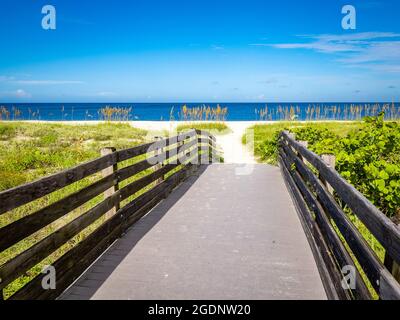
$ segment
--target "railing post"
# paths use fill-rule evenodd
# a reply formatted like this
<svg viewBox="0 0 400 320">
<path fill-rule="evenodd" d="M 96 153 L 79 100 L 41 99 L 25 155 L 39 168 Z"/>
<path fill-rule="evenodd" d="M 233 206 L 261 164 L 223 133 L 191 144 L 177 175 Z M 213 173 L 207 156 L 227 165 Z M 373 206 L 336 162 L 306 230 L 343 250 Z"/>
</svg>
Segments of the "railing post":
<svg viewBox="0 0 400 320">
<path fill-rule="evenodd" d="M 299 144 L 306 148 L 308 148 L 308 141 L 298 141 Z M 298 154 L 298 155 L 302 162 L 303 161 L 305 164 L 306 162 L 303 156 L 299 153 Z"/>
<path fill-rule="evenodd" d="M 400 265 L 387 253 L 385 253 L 384 264 L 385 266 L 397 281 L 400 283 Z M 395 222 L 398 226 L 400 225 L 400 221 L 398 220 L 396 221 L 392 221 Z"/>
<path fill-rule="evenodd" d="M 294 140 L 296 140 L 296 134 L 289 131 L 285 131 L 289 137 L 293 139 Z M 297 153 L 291 146 L 288 141 L 285 141 L 289 148 L 295 152 Z"/>
<path fill-rule="evenodd" d="M 209 157 L 209 163 L 212 164 L 214 160 L 213 153 L 213 149 L 212 144 L 213 142 L 210 135 L 206 136 L 208 137 L 208 143 L 209 149 L 208 147 Z"/>
<path fill-rule="evenodd" d="M 163 152 L 164 148 L 162 146 L 158 146 L 157 144 L 156 156 L 157 154 L 158 158 L 157 160 L 158 162 L 154 167 L 154 171 L 160 170 L 164 165 L 163 161 L 160 158 L 160 157 Z M 164 175 L 157 179 L 155 183 L 158 184 L 162 183 L 165 179 Z M 157 136 L 155 137 L 156 143 L 160 143 L 160 142 L 163 138 L 159 136 Z"/>
<path fill-rule="evenodd" d="M 202 164 L 201 149 L 201 144 L 200 146 L 201 140 L 201 136 L 197 130 L 196 129 L 192 129 L 196 132 L 197 145 L 198 161 L 198 165 L 201 165 Z"/>
<path fill-rule="evenodd" d="M 115 164 L 109 167 L 102 170 L 102 177 L 106 177 L 113 174 L 118 170 L 118 166 L 117 161 Z M 105 199 L 111 196 L 116 192 L 119 190 L 118 180 L 115 185 L 109 189 L 104 192 L 104 199 Z M 115 207 L 114 207 L 105 214 L 106 218 L 109 218 L 113 216 L 120 209 L 120 205 L 119 200 L 118 202 Z M 113 147 L 107 147 L 102 149 L 101 150 L 101 156 L 105 156 L 113 153 L 117 150 Z"/>
<path fill-rule="evenodd" d="M 288 136 L 292 138 L 294 140 L 296 140 L 296 134 L 289 131 L 286 131 Z"/>
<path fill-rule="evenodd" d="M 321 155 L 321 157 L 324 163 L 329 167 L 333 169 L 335 169 L 336 163 L 336 159 L 335 155 L 331 155 L 325 154 L 323 155 Z M 334 193 L 334 189 L 320 176 L 320 179 L 326 187 L 329 193 L 333 194 Z"/>
</svg>

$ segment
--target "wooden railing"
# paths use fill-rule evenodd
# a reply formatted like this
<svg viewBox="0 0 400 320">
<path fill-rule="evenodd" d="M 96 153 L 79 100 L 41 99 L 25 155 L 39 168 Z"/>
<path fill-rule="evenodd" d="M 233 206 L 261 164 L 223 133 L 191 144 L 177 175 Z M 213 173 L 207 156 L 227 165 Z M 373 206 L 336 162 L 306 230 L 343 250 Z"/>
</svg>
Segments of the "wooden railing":
<svg viewBox="0 0 400 320">
<path fill-rule="evenodd" d="M 350 210 L 364 225 L 368 232 L 377 239 L 386 251 L 387 259 L 395 263 L 400 263 L 400 228 L 395 224 L 343 178 L 320 157 L 306 148 L 306 143 L 296 141 L 294 135 L 286 131 L 281 134 L 280 141 L 279 160 L 284 176 L 293 196 L 309 241 L 313 250 L 328 296 L 334 299 L 371 299 L 371 287 L 375 290 L 380 299 L 400 299 L 400 285 L 393 272 L 393 268 L 388 269 L 378 257 L 345 212 Z"/>
<path fill-rule="evenodd" d="M 39 273 L 12 295 L 9 299 L 54 299 L 61 293 L 103 252 L 134 223 L 165 197 L 182 181 L 197 168 L 199 164 L 209 163 L 217 158 L 215 140 L 213 136 L 203 131 L 193 130 L 177 136 L 119 151 L 111 148 L 102 151 L 102 157 L 28 184 L 8 190 L 0 193 L 0 215 L 37 200 L 85 178 L 102 174 L 101 178 L 87 186 L 30 214 L 8 224 L 0 229 L 0 253 L 18 246 L 20 242 L 72 212 L 100 195 L 104 194 L 104 199 L 99 201 L 88 210 L 8 260 L 0 266 L 0 298 L 4 288 L 20 278 L 81 232 L 92 225 L 95 229 L 50 265 L 56 270 L 56 289 L 43 288 L 42 284 L 45 274 Z M 141 156 L 138 161 L 119 168 L 120 163 Z M 145 175 L 126 184 L 126 180 L 140 173 Z M 100 218 L 104 219 L 100 224 L 94 225 Z M 124 180 L 126 185 L 120 186 Z M 129 203 L 122 205 L 124 200 Z"/>
</svg>

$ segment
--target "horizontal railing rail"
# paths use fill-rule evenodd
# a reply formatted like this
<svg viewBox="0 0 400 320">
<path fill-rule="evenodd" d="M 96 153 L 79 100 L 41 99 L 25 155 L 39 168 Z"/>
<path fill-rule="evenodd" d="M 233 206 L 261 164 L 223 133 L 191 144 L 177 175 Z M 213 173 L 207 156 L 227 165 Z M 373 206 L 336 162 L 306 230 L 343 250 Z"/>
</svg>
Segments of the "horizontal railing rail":
<svg viewBox="0 0 400 320">
<path fill-rule="evenodd" d="M 279 161 L 286 181 L 291 191 L 319 266 L 326 289 L 331 298 L 342 299 L 372 299 L 372 287 L 381 299 L 400 299 L 400 285 L 398 280 L 377 256 L 358 229 L 349 218 L 349 214 L 345 212 L 344 205 L 358 218 L 385 249 L 387 255 L 396 263 L 400 263 L 400 228 L 387 217 L 358 191 L 343 178 L 319 156 L 307 149 L 305 142 L 296 141 L 294 135 L 286 131 L 280 135 Z"/>
<path fill-rule="evenodd" d="M 0 228 L 0 257 L 4 260 L 0 266 L 0 299 L 3 298 L 3 290 L 15 281 L 23 281 L 24 285 L 11 294 L 10 299 L 53 299 L 59 295 L 110 245 L 129 227 L 169 194 L 175 187 L 202 164 L 215 161 L 220 158 L 216 150 L 215 137 L 204 131 L 192 130 L 176 136 L 122 150 L 109 149 L 107 154 L 99 158 L 33 182 L 0 193 L 0 215 L 12 215 L 16 209 L 24 212 L 26 206 L 33 202 L 82 180 L 97 177 L 97 180 L 82 188 L 29 214 L 22 214 L 22 217 Z M 94 228 L 51 263 L 56 273 L 56 288 L 44 288 L 42 283 L 46 274 L 38 272 L 30 277 L 30 271 L 45 261 L 54 253 L 89 228 Z M 35 240 L 33 244 L 24 246 L 23 250 L 19 250 L 19 245 L 39 232 L 51 226 L 56 229 L 48 231 L 45 236 Z M 57 228 L 53 224 L 81 209 L 85 212 L 72 217 L 70 221 Z M 81 208 L 92 201 L 95 203 L 88 209 Z M 10 258 L 5 258 L 5 252 L 10 253 Z M 138 160 L 133 163 L 123 163 Z M 103 194 L 103 199 L 97 198 Z M 14 249 L 18 253 L 13 255 Z"/>
</svg>

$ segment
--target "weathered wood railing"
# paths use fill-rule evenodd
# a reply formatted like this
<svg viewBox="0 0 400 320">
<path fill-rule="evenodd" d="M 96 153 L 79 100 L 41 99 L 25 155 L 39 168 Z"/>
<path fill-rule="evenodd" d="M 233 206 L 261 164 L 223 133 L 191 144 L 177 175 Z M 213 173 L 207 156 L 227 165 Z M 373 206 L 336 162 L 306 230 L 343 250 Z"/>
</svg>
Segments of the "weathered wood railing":
<svg viewBox="0 0 400 320">
<path fill-rule="evenodd" d="M 281 133 L 279 159 L 281 168 L 295 200 L 305 230 L 316 258 L 327 293 L 330 298 L 343 299 L 371 299 L 371 292 L 361 274 L 361 269 L 380 299 L 400 299 L 400 284 L 377 256 L 344 211 L 336 199 L 340 199 L 363 224 L 385 249 L 387 254 L 395 263 L 400 263 L 400 229 L 359 192 L 342 178 L 336 171 L 325 163 L 322 158 L 307 149 L 304 143 L 296 141 L 293 135 L 286 131 Z"/>
<path fill-rule="evenodd" d="M 81 232 L 90 226 L 95 226 L 94 230 L 50 265 L 56 270 L 56 289 L 43 288 L 42 284 L 45 274 L 39 273 L 12 295 L 10 299 L 54 299 L 67 287 L 109 246 L 131 225 L 143 216 L 169 193 L 183 180 L 201 164 L 208 163 L 216 158 L 215 138 L 207 132 L 193 130 L 177 136 L 119 151 L 110 148 L 102 157 L 31 183 L 5 191 L 0 193 L 0 215 L 25 205 L 88 177 L 93 177 L 101 172 L 103 176 L 93 183 L 61 199 L 4 226 L 0 230 L 0 253 L 13 248 L 25 239 L 81 207 L 103 193 L 105 200 L 101 200 L 88 210 L 6 261 L 0 267 L 0 299 L 3 298 L 3 289 L 24 275 Z M 118 169 L 120 163 L 142 156 L 137 162 Z M 123 186 L 119 184 L 140 173 L 145 175 Z M 101 218 L 105 219 L 98 225 L 92 225 Z M 122 206 L 124 200 L 129 202 Z"/>
</svg>

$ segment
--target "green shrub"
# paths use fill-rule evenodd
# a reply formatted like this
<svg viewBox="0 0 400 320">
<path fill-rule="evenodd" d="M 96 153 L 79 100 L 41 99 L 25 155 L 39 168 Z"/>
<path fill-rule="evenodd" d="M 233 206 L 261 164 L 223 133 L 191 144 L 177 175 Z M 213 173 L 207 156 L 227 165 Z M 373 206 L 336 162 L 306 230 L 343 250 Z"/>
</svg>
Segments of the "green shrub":
<svg viewBox="0 0 400 320">
<path fill-rule="evenodd" d="M 296 134 L 296 141 L 308 141 L 308 148 L 318 154 L 332 154 L 336 156 L 336 170 L 348 181 L 384 213 L 389 217 L 400 215 L 400 122 L 385 122 L 383 113 L 376 117 L 366 117 L 362 123 L 282 123 L 278 124 L 254 126 L 255 153 L 264 163 L 276 164 L 278 155 L 278 134 L 283 130 L 289 130 Z"/>
<path fill-rule="evenodd" d="M 345 178 L 388 216 L 391 217 L 400 214 L 400 127 L 399 123 L 385 123 L 383 114 L 378 117 L 366 119 L 366 125 L 364 129 L 353 132 L 339 142 L 336 152 L 337 158 L 337 170 Z"/>
<path fill-rule="evenodd" d="M 263 140 L 261 143 L 257 144 L 255 152 L 261 155 L 261 159 L 267 163 L 272 164 L 276 164 L 277 162 L 279 150 L 278 145 L 278 141 L 280 133 L 280 131 L 276 131 L 273 135 L 272 138 Z"/>
<path fill-rule="evenodd" d="M 348 133 L 345 137 L 341 137 L 325 129 L 317 128 L 310 126 L 293 130 L 296 134 L 296 140 L 304 140 L 309 142 L 309 149 L 320 155 L 323 154 L 332 154 L 336 155 L 336 170 L 350 183 L 370 200 L 375 205 L 390 218 L 400 214 L 400 124 L 396 122 L 385 122 L 383 113 L 376 117 L 369 117 L 365 119 L 363 127 Z"/>
</svg>

